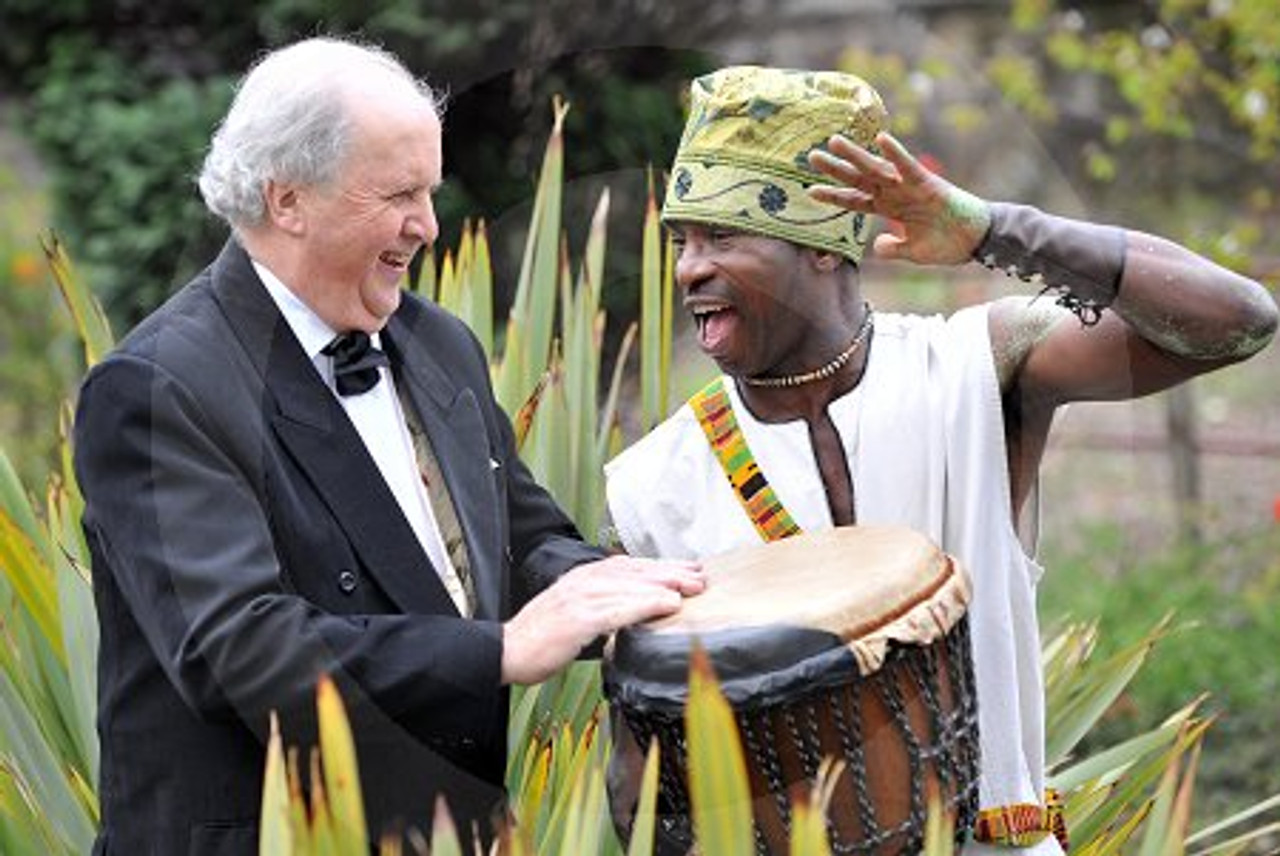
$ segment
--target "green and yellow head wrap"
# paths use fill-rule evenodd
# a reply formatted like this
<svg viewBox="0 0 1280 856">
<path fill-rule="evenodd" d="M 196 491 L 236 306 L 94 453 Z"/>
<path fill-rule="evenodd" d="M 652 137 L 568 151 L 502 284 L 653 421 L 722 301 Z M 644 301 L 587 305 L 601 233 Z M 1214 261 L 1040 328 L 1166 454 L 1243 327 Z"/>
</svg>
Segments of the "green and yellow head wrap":
<svg viewBox="0 0 1280 856">
<path fill-rule="evenodd" d="M 662 221 L 693 222 L 749 231 L 837 253 L 857 263 L 865 250 L 868 226 L 863 215 L 810 199 L 805 188 L 824 179 L 808 165 L 807 154 L 815 148 L 825 148 L 828 137 L 839 132 L 864 147 L 871 147 L 877 133 L 886 126 L 887 112 L 875 89 L 858 77 L 844 73 L 741 66 L 722 69 L 694 80 L 690 89 L 690 114 L 674 160 L 662 210 Z"/>
</svg>

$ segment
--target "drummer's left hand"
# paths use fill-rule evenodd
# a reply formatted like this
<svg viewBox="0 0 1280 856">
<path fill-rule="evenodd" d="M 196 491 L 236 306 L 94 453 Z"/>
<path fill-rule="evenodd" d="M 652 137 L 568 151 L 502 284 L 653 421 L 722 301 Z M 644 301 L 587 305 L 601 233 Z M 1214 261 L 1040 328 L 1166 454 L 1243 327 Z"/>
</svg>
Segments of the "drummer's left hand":
<svg viewBox="0 0 1280 856">
<path fill-rule="evenodd" d="M 882 131 L 875 140 L 883 155 L 879 157 L 840 134 L 830 137 L 827 151 L 816 149 L 808 155 L 811 166 L 838 181 L 841 185 L 815 185 L 808 190 L 815 199 L 858 212 L 879 215 L 888 222 L 889 231 L 877 235 L 872 250 L 878 258 L 906 260 L 921 264 L 961 264 L 971 260 L 973 252 L 985 235 L 991 218 L 987 203 L 927 169 L 890 134 Z"/>
</svg>

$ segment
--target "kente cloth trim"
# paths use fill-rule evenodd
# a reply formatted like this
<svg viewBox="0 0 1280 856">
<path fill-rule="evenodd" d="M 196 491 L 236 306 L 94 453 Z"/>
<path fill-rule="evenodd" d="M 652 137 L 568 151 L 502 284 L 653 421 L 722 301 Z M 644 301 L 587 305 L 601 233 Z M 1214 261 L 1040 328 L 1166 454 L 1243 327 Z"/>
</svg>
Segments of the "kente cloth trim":
<svg viewBox="0 0 1280 856">
<path fill-rule="evenodd" d="M 1002 846 L 1017 847 L 1027 847 L 1037 844 L 1052 833 L 1065 853 L 1069 851 L 1069 840 L 1060 792 L 1049 787 L 1045 794 L 1045 805 L 1022 803 L 981 810 L 974 825 L 974 837 L 976 841 Z"/>
<path fill-rule="evenodd" d="M 774 541 L 800 533 L 800 528 L 781 504 L 755 460 L 740 429 L 724 386 L 724 377 L 717 377 L 689 400 L 689 404 L 732 486 L 734 493 L 759 534 L 766 541 Z"/>
</svg>

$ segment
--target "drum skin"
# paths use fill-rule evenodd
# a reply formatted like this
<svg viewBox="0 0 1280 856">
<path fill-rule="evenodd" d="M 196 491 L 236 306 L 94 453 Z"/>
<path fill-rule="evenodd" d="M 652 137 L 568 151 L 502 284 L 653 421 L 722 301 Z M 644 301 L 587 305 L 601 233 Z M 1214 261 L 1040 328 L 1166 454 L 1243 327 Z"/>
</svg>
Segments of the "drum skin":
<svg viewBox="0 0 1280 856">
<path fill-rule="evenodd" d="M 921 534 L 899 527 L 857 526 L 806 534 L 704 560 L 709 586 L 673 616 L 618 632 L 605 654 L 604 681 L 615 724 L 615 764 L 609 775 L 615 821 L 628 835 L 640 749 L 656 738 L 661 749 L 659 853 L 685 853 L 692 845 L 683 721 L 690 653 L 696 645 L 705 650 L 736 719 L 747 761 L 759 853 L 788 853 L 791 800 L 812 782 L 824 757 L 843 761 L 828 813 L 828 831 L 833 853 L 883 854 L 916 853 L 922 848 L 928 798 L 934 794 L 954 816 L 959 842 L 976 814 L 978 767 L 977 711 L 966 616 L 969 588 L 965 571 Z"/>
</svg>

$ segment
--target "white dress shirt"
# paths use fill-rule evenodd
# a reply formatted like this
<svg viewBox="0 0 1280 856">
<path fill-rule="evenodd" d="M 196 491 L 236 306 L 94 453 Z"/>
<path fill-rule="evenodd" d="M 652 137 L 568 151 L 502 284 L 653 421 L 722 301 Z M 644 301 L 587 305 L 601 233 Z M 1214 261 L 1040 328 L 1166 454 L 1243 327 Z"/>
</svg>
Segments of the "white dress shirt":
<svg viewBox="0 0 1280 856">
<path fill-rule="evenodd" d="M 384 366 L 379 369 L 381 382 L 362 394 L 342 396 L 337 393 L 334 380 L 333 359 L 321 352 L 338 334 L 266 267 L 253 260 L 253 267 L 320 376 L 343 407 L 431 562 L 438 572 L 461 615 L 470 616 L 467 601 L 447 551 L 419 470 L 411 438 L 390 369 Z M 380 347 L 380 333 L 373 333 L 370 338 L 374 347 Z"/>
</svg>

